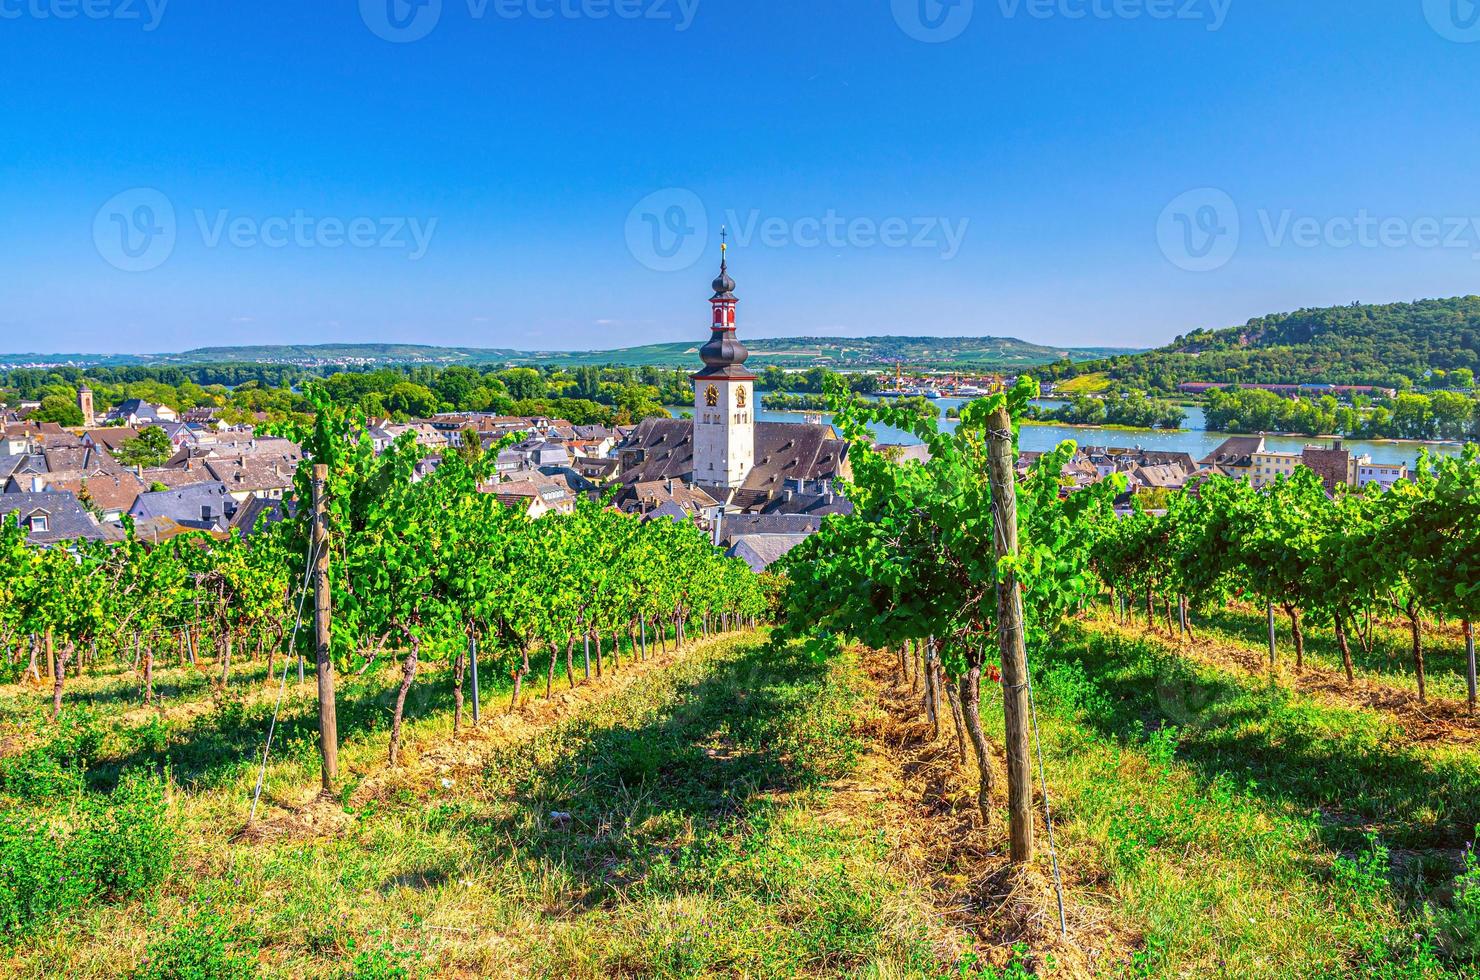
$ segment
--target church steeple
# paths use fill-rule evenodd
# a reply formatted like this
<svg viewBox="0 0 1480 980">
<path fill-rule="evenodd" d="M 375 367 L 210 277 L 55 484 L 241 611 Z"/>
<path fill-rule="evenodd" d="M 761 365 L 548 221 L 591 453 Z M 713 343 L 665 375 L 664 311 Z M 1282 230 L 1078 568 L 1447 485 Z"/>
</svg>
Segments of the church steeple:
<svg viewBox="0 0 1480 980">
<path fill-rule="evenodd" d="M 742 367 L 748 356 L 748 351 L 735 335 L 735 312 L 737 300 L 734 294 L 735 282 L 727 272 L 727 232 L 722 229 L 721 259 L 719 275 L 711 282 L 714 293 L 709 301 L 712 307 L 711 337 L 698 351 L 706 367 L 693 377 L 726 377 L 738 380 L 754 380 L 754 375 Z"/>
<path fill-rule="evenodd" d="M 722 230 L 720 274 L 713 280 L 711 338 L 698 350 L 705 367 L 691 376 L 694 383 L 694 458 L 693 483 L 729 489 L 742 486 L 754 465 L 754 375 L 743 367 L 749 353 L 736 336 L 734 283 L 727 270 L 727 233 Z"/>
</svg>

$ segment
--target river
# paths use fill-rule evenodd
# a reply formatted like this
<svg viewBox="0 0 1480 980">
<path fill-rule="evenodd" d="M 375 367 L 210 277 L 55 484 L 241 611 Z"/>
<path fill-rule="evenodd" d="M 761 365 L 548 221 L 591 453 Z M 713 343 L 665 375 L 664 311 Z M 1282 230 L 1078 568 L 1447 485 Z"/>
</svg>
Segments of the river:
<svg viewBox="0 0 1480 980">
<path fill-rule="evenodd" d="M 1082 445 L 1090 445 L 1188 452 L 1195 461 L 1202 459 L 1232 434 L 1206 430 L 1201 406 L 1186 406 L 1185 429 L 1177 431 L 1145 430 L 1129 431 L 1096 427 L 1079 427 L 1056 425 L 1024 425 L 1021 429 L 1019 448 L 1024 451 L 1048 451 L 1067 439 Z M 1404 463 L 1412 467 L 1418 457 L 1419 445 L 1414 443 L 1345 439 L 1343 445 L 1357 455 L 1368 455 L 1379 464 Z M 1329 444 L 1310 437 L 1269 435 L 1264 438 L 1269 450 L 1299 453 L 1307 444 Z M 916 444 L 921 441 L 909 433 L 887 426 L 876 426 L 875 431 L 879 441 L 887 443 Z M 761 408 L 757 420 L 800 422 L 807 412 L 777 411 Z M 965 404 L 965 399 L 942 398 L 934 401 L 940 410 L 943 429 L 953 429 L 956 421 L 944 417 L 947 409 Z M 1429 446 L 1431 452 L 1457 454 L 1460 448 L 1452 443 Z M 673 416 L 693 410 L 687 406 L 669 406 Z M 1062 402 L 1046 399 L 1037 403 L 1046 408 L 1057 408 Z M 831 423 L 832 417 L 827 413 L 818 413 L 824 422 Z"/>
</svg>

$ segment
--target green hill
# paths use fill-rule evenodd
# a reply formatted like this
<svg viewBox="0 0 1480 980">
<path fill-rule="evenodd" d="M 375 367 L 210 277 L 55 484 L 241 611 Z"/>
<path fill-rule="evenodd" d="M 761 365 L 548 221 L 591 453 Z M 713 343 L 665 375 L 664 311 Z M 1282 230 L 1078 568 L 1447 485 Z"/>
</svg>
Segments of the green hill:
<svg viewBox="0 0 1480 980">
<path fill-rule="evenodd" d="M 613 365 L 684 368 L 696 365 L 701 340 L 592 351 L 526 351 L 498 348 L 451 347 L 407 344 L 354 344 L 219 346 L 151 356 L 71 355 L 0 355 L 0 364 L 66 360 L 88 365 L 114 364 L 189 365 L 236 363 L 275 363 L 309 367 L 330 366 L 409 364 L 550 364 L 562 366 Z M 883 369 L 898 362 L 915 369 L 1016 369 L 1064 360 L 1098 359 L 1127 353 L 1130 349 L 1048 347 L 1010 338 L 980 337 L 881 337 L 857 338 L 808 338 L 746 339 L 754 365 L 804 369 L 814 367 Z"/>
<path fill-rule="evenodd" d="M 1236 328 L 1196 330 L 1156 350 L 1061 368 L 1055 372 L 1060 378 L 1102 372 L 1114 381 L 1154 390 L 1170 390 L 1182 382 L 1302 383 L 1369 384 L 1396 387 L 1422 379 L 1429 371 L 1467 368 L 1480 374 L 1480 295 L 1380 305 L 1357 304 L 1262 316 Z"/>
</svg>

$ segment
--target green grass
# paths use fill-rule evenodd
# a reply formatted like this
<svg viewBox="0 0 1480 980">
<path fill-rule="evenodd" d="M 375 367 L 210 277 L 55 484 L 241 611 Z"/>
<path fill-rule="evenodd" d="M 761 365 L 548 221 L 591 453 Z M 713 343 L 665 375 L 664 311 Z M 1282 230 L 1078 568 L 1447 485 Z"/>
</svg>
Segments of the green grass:
<svg viewBox="0 0 1480 980">
<path fill-rule="evenodd" d="M 1372 649 L 1365 652 L 1356 636 L 1348 638 L 1355 673 L 1415 694 L 1416 689 L 1409 628 L 1374 623 Z M 1465 676 L 1466 654 L 1462 637 L 1438 634 L 1426 630 L 1422 635 L 1428 695 L 1464 701 L 1467 696 Z M 1223 608 L 1199 613 L 1194 619 L 1194 629 L 1211 637 L 1247 647 L 1267 656 L 1267 618 L 1261 613 L 1241 609 Z M 1331 627 L 1304 625 L 1306 663 L 1333 672 L 1344 672 L 1339 646 Z M 1277 655 L 1287 663 L 1294 663 L 1294 651 L 1288 616 L 1277 610 L 1275 619 Z"/>
<path fill-rule="evenodd" d="M 1044 749 L 1065 864 L 1109 892 L 1114 910 L 1145 936 L 1144 948 L 1127 972 L 1140 976 L 1341 977 L 1473 976 L 1474 960 L 1442 959 L 1439 945 L 1424 937 L 1424 905 L 1456 876 L 1452 859 L 1480 821 L 1480 762 L 1471 751 L 1405 746 L 1385 722 L 1359 710 L 1325 707 L 1262 682 L 1190 664 L 1148 642 L 1080 632 L 1038 659 Z M 1453 954 L 1473 958 L 1480 949 Z"/>
<path fill-rule="evenodd" d="M 1057 386 L 1055 394 L 1060 395 L 1072 395 L 1097 394 L 1108 390 L 1110 384 L 1108 375 L 1102 372 L 1083 374 L 1060 382 Z"/>
<path fill-rule="evenodd" d="M 233 694 L 215 694 L 187 669 L 160 672 L 177 697 L 162 714 L 133 707 L 130 680 L 108 673 L 69 680 L 70 712 L 55 730 L 39 720 L 45 692 L 0 687 L 0 737 L 31 736 L 0 765 L 0 807 L 74 826 L 140 771 L 167 774 L 175 856 L 162 881 L 137 861 L 138 888 L 85 887 L 42 928 L 0 939 L 0 974 L 9 977 L 772 977 L 997 977 L 958 958 L 962 937 L 925 880 L 907 879 L 891 852 L 909 834 L 896 815 L 921 801 L 846 791 L 880 761 L 857 723 L 878 709 L 851 658 L 828 664 L 769 648 L 761 635 L 697 642 L 676 662 L 608 676 L 597 696 L 554 721 L 504 719 L 507 689 L 486 690 L 482 732 L 452 738 L 447 672 L 432 665 L 411 693 L 405 767 L 387 772 L 383 760 L 394 669 L 340 679 L 343 787 L 337 798 L 318 801 L 312 687 L 289 692 L 258 831 L 241 837 L 272 696 L 262 664 L 242 664 Z M 1059 645 L 1035 653 L 1039 722 L 1074 923 L 1100 915 L 1135 947 L 1127 960 L 1102 964 L 1106 977 L 1430 978 L 1475 976 L 1480 884 L 1457 876 L 1480 815 L 1480 763 L 1472 749 L 1418 744 L 1378 713 L 1317 702 L 1261 678 L 1188 661 L 1153 640 L 1074 627 Z M 991 869 L 1000 828 L 965 842 L 950 864 L 966 878 Z M 990 694 L 982 717 L 1001 744 L 1000 700 Z"/>
<path fill-rule="evenodd" d="M 923 885 L 901 881 L 889 861 L 889 830 L 878 807 L 836 812 L 830 783 L 858 767 L 862 745 L 850 732 L 861 699 L 844 665 L 822 666 L 795 653 L 769 654 L 761 637 L 731 637 L 700 644 L 671 666 L 623 680 L 607 696 L 526 738 L 450 740 L 445 674 L 431 674 L 413 706 L 408 767 L 391 775 L 383 770 L 384 734 L 367 721 L 383 708 L 391 673 L 344 684 L 340 712 L 345 787 L 338 801 L 301 808 L 316 782 L 316 757 L 304 736 L 312 702 L 300 696 L 289 705 L 283 757 L 270 768 L 265 816 L 270 833 L 240 841 L 263 724 L 261 697 L 225 702 L 177 724 L 151 758 L 178 768 L 175 804 L 183 850 L 171 875 L 147 899 L 92 903 L 26 942 L 0 948 L 0 974 L 17 977 L 187 976 L 754 976 L 936 977 L 952 966 L 936 960 L 934 911 Z M 150 750 L 125 731 L 108 728 L 90 774 L 98 782 L 124 765 L 144 765 Z M 484 726 L 499 735 L 498 708 L 491 705 Z M 328 832 L 298 833 L 311 816 Z"/>
</svg>

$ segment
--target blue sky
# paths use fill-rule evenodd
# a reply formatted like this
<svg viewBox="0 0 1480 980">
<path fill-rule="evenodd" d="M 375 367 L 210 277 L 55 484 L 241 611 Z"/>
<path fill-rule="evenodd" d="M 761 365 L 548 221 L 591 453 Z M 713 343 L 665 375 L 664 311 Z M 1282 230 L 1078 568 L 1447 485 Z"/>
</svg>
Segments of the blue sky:
<svg viewBox="0 0 1480 980">
<path fill-rule="evenodd" d="M 996 334 L 1056 345 L 1153 345 L 1186 330 L 1298 307 L 1480 292 L 1480 100 L 1480 8 L 1466 0 L 960 0 L 948 8 L 933 0 L 476 0 L 205 3 L 182 0 L 0 0 L 0 351 L 164 351 L 218 343 L 396 341 L 542 349 L 611 347 L 703 336 L 720 223 L 730 223 L 743 334 Z"/>
</svg>

